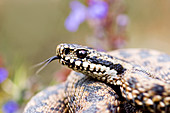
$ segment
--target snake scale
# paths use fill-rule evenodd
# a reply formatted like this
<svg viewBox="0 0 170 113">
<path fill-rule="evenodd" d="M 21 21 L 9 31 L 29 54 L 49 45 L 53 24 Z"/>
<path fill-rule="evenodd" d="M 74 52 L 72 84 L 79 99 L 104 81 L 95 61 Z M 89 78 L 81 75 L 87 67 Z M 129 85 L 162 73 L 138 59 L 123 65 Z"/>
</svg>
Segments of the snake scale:
<svg viewBox="0 0 170 113">
<path fill-rule="evenodd" d="M 92 48 L 75 44 L 59 44 L 56 49 L 56 56 L 50 58 L 43 62 L 46 65 L 52 61 L 57 59 L 61 64 L 70 68 L 73 70 L 65 82 L 59 85 L 49 87 L 39 93 L 31 99 L 25 108 L 24 113 L 59 113 L 68 112 L 72 113 L 76 112 L 83 113 L 112 113 L 125 112 L 129 113 L 136 112 L 140 112 L 170 113 L 170 56 L 164 53 L 155 50 L 147 49 L 123 49 L 117 50 L 107 53 L 96 50 Z"/>
</svg>

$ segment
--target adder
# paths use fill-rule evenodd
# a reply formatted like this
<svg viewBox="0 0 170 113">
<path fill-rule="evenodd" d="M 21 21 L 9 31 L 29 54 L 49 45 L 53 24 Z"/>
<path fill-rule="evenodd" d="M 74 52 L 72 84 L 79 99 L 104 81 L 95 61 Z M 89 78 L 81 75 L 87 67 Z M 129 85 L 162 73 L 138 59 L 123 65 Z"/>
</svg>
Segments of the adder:
<svg viewBox="0 0 170 113">
<path fill-rule="evenodd" d="M 147 49 L 121 49 L 106 53 L 104 52 L 98 51 L 92 48 L 75 44 L 59 44 L 56 49 L 56 55 L 48 59 L 41 64 L 46 63 L 40 70 L 52 61 L 57 59 L 63 65 L 74 70 L 68 77 L 66 81 L 59 85 L 49 87 L 39 93 L 31 99 L 25 108 L 24 113 L 57 113 L 68 112 L 97 113 L 104 112 L 102 113 L 133 112 L 157 112 L 170 113 L 170 56 L 164 53 L 155 50 Z"/>
</svg>

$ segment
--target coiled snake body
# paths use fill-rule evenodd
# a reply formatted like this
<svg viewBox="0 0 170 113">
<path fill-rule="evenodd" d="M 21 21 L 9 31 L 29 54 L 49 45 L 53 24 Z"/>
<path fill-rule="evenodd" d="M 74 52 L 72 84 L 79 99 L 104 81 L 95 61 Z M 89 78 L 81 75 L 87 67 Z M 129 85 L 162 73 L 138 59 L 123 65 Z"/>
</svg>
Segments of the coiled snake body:
<svg viewBox="0 0 170 113">
<path fill-rule="evenodd" d="M 106 112 L 104 113 L 129 112 L 161 112 L 170 113 L 170 56 L 164 53 L 153 50 L 143 49 L 122 49 L 118 50 L 108 53 L 97 51 L 94 49 L 88 47 L 75 44 L 61 44 L 57 46 L 56 52 L 56 56 L 50 58 L 46 60 L 47 64 L 53 60 L 58 59 L 60 63 L 70 68 L 77 72 L 72 72 L 69 76 L 66 82 L 59 85 L 50 87 L 42 91 L 32 98 L 25 108 L 24 113 L 31 113 L 35 112 L 40 113 L 73 112 L 94 113 Z"/>
</svg>

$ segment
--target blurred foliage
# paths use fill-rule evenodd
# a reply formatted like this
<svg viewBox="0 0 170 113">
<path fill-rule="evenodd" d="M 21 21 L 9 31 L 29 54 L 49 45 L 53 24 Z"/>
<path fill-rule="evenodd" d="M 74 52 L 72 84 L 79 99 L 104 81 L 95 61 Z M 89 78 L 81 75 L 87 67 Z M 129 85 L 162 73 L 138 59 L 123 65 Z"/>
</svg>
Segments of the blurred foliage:
<svg viewBox="0 0 170 113">
<path fill-rule="evenodd" d="M 87 22 L 82 23 L 77 31 L 73 33 L 66 30 L 64 26 L 65 19 L 66 19 L 70 12 L 69 5 L 70 1 L 65 0 L 31 0 L 27 1 L 19 0 L 1 0 L 0 3 L 0 67 L 3 67 L 7 69 L 9 73 L 8 77 L 5 81 L 0 84 L 0 107 L 6 105 L 5 103 L 16 106 L 14 102 L 11 104 L 9 100 L 17 101 L 20 107 L 20 113 L 28 100 L 37 92 L 41 90 L 50 85 L 57 84 L 55 77 L 56 73 L 61 67 L 58 63 L 54 62 L 49 65 L 38 75 L 33 74 L 35 70 L 30 69 L 31 66 L 42 61 L 47 58 L 55 55 L 56 44 L 57 45 L 64 42 L 67 43 L 75 43 L 85 45 L 91 45 L 86 39 L 92 35 L 93 31 Z M 169 31 L 170 27 L 170 14 L 169 16 L 170 8 L 170 1 L 149 0 L 135 1 L 127 0 L 123 2 L 126 8 L 125 13 L 129 16 L 130 20 L 127 31 L 127 41 L 126 48 L 132 47 L 133 48 L 151 48 L 160 50 L 170 54 L 169 49 L 170 35 Z M 3 111 L 0 108 L 0 113 Z"/>
</svg>

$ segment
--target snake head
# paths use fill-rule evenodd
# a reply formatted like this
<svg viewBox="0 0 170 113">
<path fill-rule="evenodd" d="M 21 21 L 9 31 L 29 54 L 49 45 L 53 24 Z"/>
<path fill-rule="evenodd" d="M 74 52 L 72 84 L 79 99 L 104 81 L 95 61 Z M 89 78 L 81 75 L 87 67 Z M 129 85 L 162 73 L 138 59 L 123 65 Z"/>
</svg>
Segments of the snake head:
<svg viewBox="0 0 170 113">
<path fill-rule="evenodd" d="M 56 51 L 56 55 L 59 59 L 59 62 L 64 65 L 78 72 L 82 72 L 80 73 L 91 75 L 92 77 L 105 80 L 107 78 L 104 76 L 108 76 L 113 77 L 110 79 L 117 79 L 117 75 L 120 74 L 122 74 L 125 70 L 122 65 L 117 62 L 117 59 L 114 58 L 108 54 L 104 52 L 101 52 L 86 46 L 83 46 L 75 44 L 61 44 L 57 46 Z"/>
<path fill-rule="evenodd" d="M 99 80 L 105 81 L 109 83 L 114 83 L 115 85 L 115 81 L 120 80 L 121 76 L 120 75 L 126 70 L 121 64 L 121 60 L 110 55 L 104 52 L 98 51 L 89 47 L 75 44 L 61 44 L 57 46 L 56 51 L 56 55 L 47 59 L 47 60 L 36 65 L 35 67 L 40 65 L 44 64 L 37 72 L 37 74 L 52 61 L 57 59 L 62 64 L 70 68 L 75 71 L 80 72 L 86 75 L 88 75 Z M 116 84 L 118 84 L 117 82 Z"/>
</svg>

